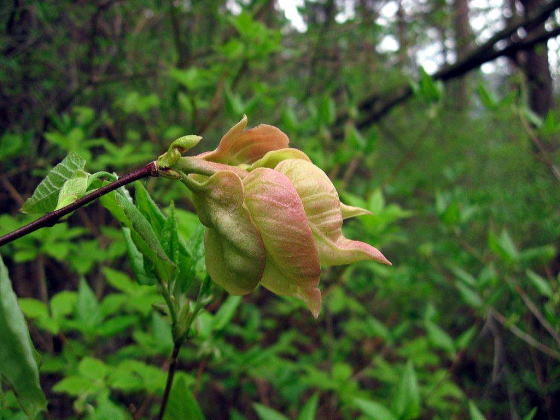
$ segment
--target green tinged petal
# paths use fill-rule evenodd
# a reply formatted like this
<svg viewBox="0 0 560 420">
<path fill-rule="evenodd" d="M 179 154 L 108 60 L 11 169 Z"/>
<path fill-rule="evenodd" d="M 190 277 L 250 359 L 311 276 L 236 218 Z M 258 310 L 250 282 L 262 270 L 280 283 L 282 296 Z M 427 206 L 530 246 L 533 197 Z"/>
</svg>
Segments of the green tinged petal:
<svg viewBox="0 0 560 420">
<path fill-rule="evenodd" d="M 349 218 L 355 217 L 363 215 L 371 215 L 372 213 L 368 210 L 358 207 L 350 206 L 343 203 L 340 203 L 342 215 L 343 219 L 345 220 Z"/>
<path fill-rule="evenodd" d="M 350 240 L 343 236 L 342 231 L 343 214 L 341 208 L 341 204 L 337 192 L 329 178 L 322 170 L 311 163 L 300 159 L 288 159 L 280 163 L 274 170 L 286 175 L 293 184 L 302 200 L 309 222 L 310 227 L 314 235 L 322 264 L 329 266 L 347 264 L 363 260 L 375 260 L 387 264 L 391 264 L 379 250 L 363 242 Z"/>
<path fill-rule="evenodd" d="M 283 148 L 285 149 L 274 150 L 266 153 L 262 158 L 255 162 L 250 166 L 248 170 L 252 170 L 260 167 L 275 168 L 281 161 L 289 159 L 302 159 L 308 161 L 310 161 L 309 157 L 303 152 L 297 149 L 291 148 Z"/>
<path fill-rule="evenodd" d="M 207 271 L 212 279 L 226 289 L 229 293 L 240 295 L 249 293 L 257 286 L 264 270 L 265 264 L 265 249 L 259 233 L 251 221 L 247 212 L 243 205 L 244 189 L 241 179 L 234 172 L 223 171 L 217 173 L 206 179 L 200 180 L 201 176 L 195 177 L 188 177 L 184 182 L 193 192 L 193 200 L 201 222 L 208 228 L 205 237 Z"/>
<path fill-rule="evenodd" d="M 276 171 L 266 168 L 257 168 L 248 175 L 243 181 L 245 189 L 245 204 L 251 215 L 251 219 L 259 231 L 267 251 L 267 263 L 261 283 L 267 288 L 277 294 L 297 297 L 303 299 L 308 305 L 313 314 L 317 316 L 320 306 L 320 293 L 317 288 L 320 272 L 319 258 L 313 235 L 309 227 L 302 202 L 295 188 L 286 176 Z"/>
</svg>

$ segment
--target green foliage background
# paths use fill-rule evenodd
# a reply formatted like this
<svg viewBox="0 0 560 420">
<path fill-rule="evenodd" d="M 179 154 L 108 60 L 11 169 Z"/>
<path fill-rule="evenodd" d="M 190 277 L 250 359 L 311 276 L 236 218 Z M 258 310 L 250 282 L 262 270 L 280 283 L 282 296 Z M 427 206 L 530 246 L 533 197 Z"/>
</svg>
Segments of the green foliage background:
<svg viewBox="0 0 560 420">
<path fill-rule="evenodd" d="M 533 148 L 531 135 L 557 142 L 560 126 L 557 110 L 538 122 L 525 106 L 526 87 L 520 73 L 475 73 L 469 77 L 469 105 L 459 108 L 450 90 L 397 60 L 397 54 L 376 49 L 384 36 L 397 34 L 396 21 L 382 25 L 363 13 L 344 22 L 325 25 L 320 2 L 304 2 L 307 32 L 296 32 L 270 1 L 247 1 L 235 15 L 223 0 L 183 2 L 136 1 L 64 2 L 26 1 L 0 4 L 0 67 L 0 235 L 33 219 L 17 211 L 49 169 L 73 151 L 86 159 L 88 170 L 124 173 L 157 157 L 174 138 L 191 133 L 205 136 L 197 151 L 212 149 L 222 134 L 246 112 L 251 124 L 275 124 L 289 135 L 293 146 L 303 150 L 332 177 L 345 203 L 366 207 L 374 214 L 346 223 L 346 235 L 376 245 L 392 261 L 393 267 L 364 263 L 323 271 L 321 286 L 324 302 L 321 318 L 314 320 L 299 302 L 274 296 L 262 289 L 244 298 L 228 296 L 216 287 L 214 302 L 203 310 L 181 357 L 168 418 L 275 419 L 552 419 L 560 413 L 560 259 L 558 252 L 560 232 L 559 185 Z M 165 384 L 165 362 L 173 346 L 167 321 L 151 306 L 163 303 L 154 286 L 139 284 L 126 254 L 126 237 L 110 214 L 97 202 L 50 229 L 43 229 L 1 249 L 38 354 L 41 383 L 49 399 L 48 419 L 153 419 Z M 193 276 L 205 277 L 199 222 L 183 186 L 168 180 L 151 179 L 145 187 L 168 216 L 174 201 L 179 232 L 193 257 Z M 415 86 L 414 97 L 368 128 L 355 127 L 358 102 L 368 94 L 388 92 L 410 82 Z M 445 4 L 430 2 L 436 14 L 420 16 L 410 28 L 412 42 L 422 46 L 426 29 L 448 25 L 451 12 Z M 0 383 L 0 420 L 25 418 L 5 380 Z M 537 125 L 528 133 L 527 119 Z"/>
</svg>

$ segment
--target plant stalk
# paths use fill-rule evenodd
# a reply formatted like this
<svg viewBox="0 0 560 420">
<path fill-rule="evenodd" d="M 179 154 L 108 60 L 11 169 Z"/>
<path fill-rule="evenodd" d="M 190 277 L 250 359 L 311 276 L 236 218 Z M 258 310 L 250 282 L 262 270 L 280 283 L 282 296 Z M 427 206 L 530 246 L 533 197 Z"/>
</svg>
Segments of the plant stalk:
<svg viewBox="0 0 560 420">
<path fill-rule="evenodd" d="M 178 340 L 179 341 L 175 341 L 173 351 L 170 359 L 170 363 L 168 371 L 167 379 L 162 401 L 159 413 L 157 419 L 159 420 L 163 420 L 165 413 L 166 408 L 169 400 L 169 396 L 171 391 L 175 374 L 177 367 L 177 363 L 182 341 Z"/>
<path fill-rule="evenodd" d="M 104 195 L 123 186 L 143 178 L 152 176 L 153 177 L 158 176 L 158 170 L 155 160 L 145 166 L 121 177 L 117 180 L 91 192 L 83 197 L 68 205 L 57 210 L 50 212 L 28 224 L 18 229 L 0 237 L 0 247 L 44 227 L 50 227 L 57 223 L 59 219 L 84 206 Z"/>
</svg>

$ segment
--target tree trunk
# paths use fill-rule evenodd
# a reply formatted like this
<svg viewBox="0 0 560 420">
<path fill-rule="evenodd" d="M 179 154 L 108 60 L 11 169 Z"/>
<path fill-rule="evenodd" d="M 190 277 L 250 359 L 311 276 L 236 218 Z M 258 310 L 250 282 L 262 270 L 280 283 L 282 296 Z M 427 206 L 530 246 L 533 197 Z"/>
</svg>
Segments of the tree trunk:
<svg viewBox="0 0 560 420">
<path fill-rule="evenodd" d="M 523 69 L 527 79 L 529 105 L 532 111 L 541 117 L 545 117 L 552 106 L 552 98 L 553 90 L 552 79 L 548 59 L 548 49 L 546 43 L 542 43 L 526 51 Z M 542 0 L 521 0 L 526 17 L 544 4 Z M 526 27 L 527 37 L 530 38 L 544 33 L 545 29 L 544 22 L 537 25 Z"/>
<path fill-rule="evenodd" d="M 457 62 L 464 59 L 472 49 L 473 36 L 469 18 L 469 7 L 468 0 L 453 0 L 453 26 L 455 42 L 455 53 Z M 465 76 L 453 82 L 450 86 L 453 106 L 457 111 L 465 111 L 469 105 L 469 77 Z"/>
</svg>

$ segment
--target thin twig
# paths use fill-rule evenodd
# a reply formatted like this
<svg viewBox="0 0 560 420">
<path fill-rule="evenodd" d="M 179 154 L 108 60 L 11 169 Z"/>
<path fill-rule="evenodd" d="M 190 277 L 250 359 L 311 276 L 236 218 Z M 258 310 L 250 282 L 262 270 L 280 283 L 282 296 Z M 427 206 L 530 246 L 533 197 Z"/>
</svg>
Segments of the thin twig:
<svg viewBox="0 0 560 420">
<path fill-rule="evenodd" d="M 175 341 L 173 351 L 170 359 L 170 363 L 168 371 L 167 379 L 161 406 L 157 419 L 159 420 L 163 420 L 165 412 L 169 399 L 170 392 L 172 388 L 174 378 L 177 366 L 178 357 L 179 353 L 182 343 L 181 341 Z"/>
<path fill-rule="evenodd" d="M 4 187 L 8 192 L 10 196 L 14 199 L 19 206 L 23 205 L 24 201 L 20 194 L 19 193 L 16 189 L 10 182 L 6 176 L 2 176 L 0 179 Z"/>
<path fill-rule="evenodd" d="M 535 317 L 554 339 L 560 347 L 560 336 L 554 328 L 546 319 L 535 303 L 532 300 L 525 292 L 517 283 L 506 278 L 506 280 L 513 288 L 518 294 L 521 298 L 527 307 Z"/>
<path fill-rule="evenodd" d="M 0 237 L 0 246 L 4 245 L 44 227 L 54 226 L 61 218 L 86 205 L 104 195 L 123 186 L 143 178 L 151 176 L 158 176 L 158 169 L 155 161 L 148 164 L 144 167 L 134 171 L 96 190 L 77 200 L 69 205 L 54 211 L 50 212 L 30 223 L 12 232 Z"/>
<path fill-rule="evenodd" d="M 557 360 L 560 360 L 560 353 L 545 345 L 536 340 L 536 339 L 527 333 L 523 331 L 515 325 L 509 323 L 505 317 L 494 309 L 492 309 L 491 314 L 500 324 L 509 330 L 515 335 L 519 338 L 524 341 L 531 346 L 545 354 Z"/>
</svg>

